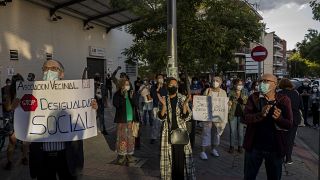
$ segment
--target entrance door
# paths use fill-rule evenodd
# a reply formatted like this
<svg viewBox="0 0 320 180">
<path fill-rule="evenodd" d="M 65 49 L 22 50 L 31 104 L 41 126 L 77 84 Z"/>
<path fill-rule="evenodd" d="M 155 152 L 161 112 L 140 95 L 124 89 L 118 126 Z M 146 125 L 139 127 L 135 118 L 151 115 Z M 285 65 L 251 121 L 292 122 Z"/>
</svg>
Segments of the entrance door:
<svg viewBox="0 0 320 180">
<path fill-rule="evenodd" d="M 100 78 L 102 81 L 103 82 L 104 77 L 104 73 L 105 59 L 89 58 L 87 58 L 88 77 L 90 79 L 94 78 L 95 74 L 99 73 L 100 77 Z"/>
</svg>

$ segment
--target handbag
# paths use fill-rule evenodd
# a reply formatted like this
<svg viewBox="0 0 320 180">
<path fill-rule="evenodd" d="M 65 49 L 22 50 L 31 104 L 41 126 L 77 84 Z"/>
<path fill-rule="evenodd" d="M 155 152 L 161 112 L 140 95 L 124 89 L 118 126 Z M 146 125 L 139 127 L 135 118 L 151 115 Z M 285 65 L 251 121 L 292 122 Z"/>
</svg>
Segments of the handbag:
<svg viewBox="0 0 320 180">
<path fill-rule="evenodd" d="M 180 145 L 187 145 L 189 142 L 189 135 L 187 131 L 187 130 L 181 128 L 177 128 L 179 129 L 172 130 L 170 134 L 170 142 L 171 144 Z"/>
<path fill-rule="evenodd" d="M 133 137 L 138 137 L 139 131 L 139 122 L 137 122 L 133 121 L 132 124 L 132 131 Z"/>
<path fill-rule="evenodd" d="M 169 140 L 170 140 L 170 144 L 177 145 L 187 145 L 189 142 L 189 134 L 187 130 L 180 128 L 178 128 L 174 130 L 171 130 Z M 167 117 L 168 123 L 170 123 L 168 107 L 167 99 L 166 98 L 167 108 Z"/>
</svg>

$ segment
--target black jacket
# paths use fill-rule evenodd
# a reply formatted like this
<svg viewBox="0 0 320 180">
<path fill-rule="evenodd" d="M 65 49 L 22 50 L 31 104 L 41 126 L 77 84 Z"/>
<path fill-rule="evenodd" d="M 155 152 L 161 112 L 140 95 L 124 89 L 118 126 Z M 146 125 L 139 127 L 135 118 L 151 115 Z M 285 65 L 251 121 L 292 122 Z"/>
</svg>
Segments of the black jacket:
<svg viewBox="0 0 320 180">
<path fill-rule="evenodd" d="M 116 109 L 115 117 L 114 119 L 114 123 L 127 123 L 126 108 L 126 100 L 124 95 L 119 90 L 114 94 L 113 99 L 113 104 Z M 130 100 L 132 106 L 133 112 L 133 120 L 135 121 L 139 121 L 136 107 L 138 107 L 135 99 L 139 99 L 134 97 L 138 96 L 136 95 L 138 94 L 134 94 L 134 95 Z"/>
<path fill-rule="evenodd" d="M 301 122 L 301 116 L 299 110 L 302 110 L 303 106 L 302 99 L 299 93 L 295 90 L 290 90 L 284 89 L 278 92 L 281 94 L 285 94 L 284 95 L 288 96 L 291 101 L 291 105 L 293 116 L 293 126 L 298 126 Z"/>
<path fill-rule="evenodd" d="M 75 141 L 65 142 L 65 148 L 66 158 L 68 166 L 69 171 L 71 175 L 76 176 L 82 171 L 84 163 L 83 142 L 82 140 L 77 140 L 79 141 Z M 42 169 L 39 167 L 43 166 L 44 157 L 44 153 L 45 153 L 42 148 L 43 147 L 43 143 L 35 142 L 30 143 L 29 162 L 30 174 L 32 178 L 36 178 L 40 172 L 38 172 Z"/>
</svg>

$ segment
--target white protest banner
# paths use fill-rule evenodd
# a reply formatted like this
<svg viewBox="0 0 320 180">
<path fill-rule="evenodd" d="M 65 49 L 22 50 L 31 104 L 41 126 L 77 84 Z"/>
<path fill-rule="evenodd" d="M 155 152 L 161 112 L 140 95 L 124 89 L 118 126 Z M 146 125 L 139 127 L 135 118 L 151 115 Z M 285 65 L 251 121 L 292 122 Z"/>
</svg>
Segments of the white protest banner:
<svg viewBox="0 0 320 180">
<path fill-rule="evenodd" d="M 193 107 L 192 111 L 194 120 L 203 121 L 211 121 L 216 122 L 227 121 L 228 115 L 228 104 L 229 98 L 225 97 L 221 97 L 203 96 L 199 96 L 195 95 L 197 96 L 193 96 Z"/>
<path fill-rule="evenodd" d="M 29 142 L 53 142 L 74 141 L 89 138 L 97 135 L 96 112 L 91 106 L 91 102 L 94 97 L 94 82 L 91 78 L 84 80 L 69 80 L 47 81 L 21 82 L 16 83 L 17 96 L 20 100 L 20 105 L 16 108 L 14 116 L 14 124 L 15 134 L 18 139 Z"/>
</svg>

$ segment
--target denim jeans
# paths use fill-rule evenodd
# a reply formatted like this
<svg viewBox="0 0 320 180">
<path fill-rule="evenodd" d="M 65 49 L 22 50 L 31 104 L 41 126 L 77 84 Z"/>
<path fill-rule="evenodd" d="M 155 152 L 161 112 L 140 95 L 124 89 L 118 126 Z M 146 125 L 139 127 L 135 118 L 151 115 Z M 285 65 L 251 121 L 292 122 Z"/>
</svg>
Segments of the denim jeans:
<svg viewBox="0 0 320 180">
<path fill-rule="evenodd" d="M 280 180 L 281 178 L 282 169 L 283 157 L 278 156 L 278 154 L 274 152 L 267 152 L 254 149 L 251 152 L 247 151 L 245 152 L 244 171 L 244 180 L 255 180 L 258 173 L 263 160 L 265 161 L 265 166 L 267 174 L 267 179 L 270 180 Z"/>
<path fill-rule="evenodd" d="M 234 147 L 236 143 L 234 142 L 238 141 L 238 146 L 242 146 L 243 145 L 244 133 L 244 124 L 240 122 L 240 117 L 236 117 L 236 115 L 233 119 L 229 120 L 230 134 L 230 146 Z"/>
</svg>

